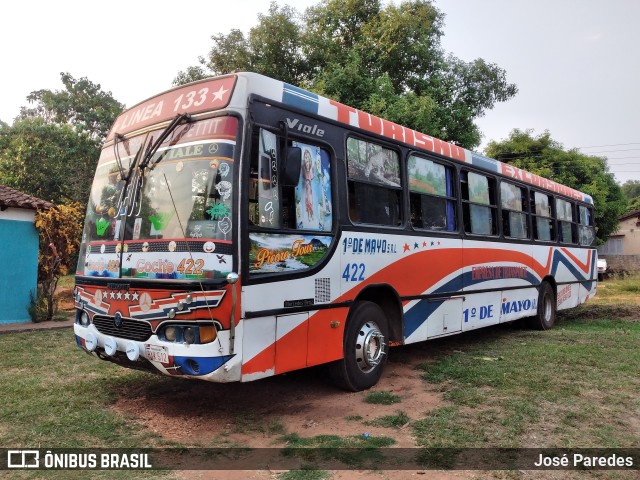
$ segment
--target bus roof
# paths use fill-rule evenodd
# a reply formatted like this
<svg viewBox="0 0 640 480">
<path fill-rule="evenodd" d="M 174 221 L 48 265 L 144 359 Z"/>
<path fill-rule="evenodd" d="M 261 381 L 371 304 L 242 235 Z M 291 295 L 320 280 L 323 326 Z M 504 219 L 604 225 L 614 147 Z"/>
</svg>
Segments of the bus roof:
<svg viewBox="0 0 640 480">
<path fill-rule="evenodd" d="M 229 75 L 207 79 L 175 88 L 144 101 L 124 111 L 116 120 L 107 138 L 109 141 L 115 132 L 122 134 L 168 120 L 181 113 L 197 114 L 206 111 L 225 108 L 230 105 L 245 107 L 247 96 L 254 94 L 327 119 L 367 131 L 405 144 L 420 150 L 428 151 L 527 183 L 531 185 L 593 205 L 593 199 L 587 194 L 521 169 L 425 134 L 380 118 L 295 86 L 259 74 L 248 72 L 240 72 Z"/>
</svg>

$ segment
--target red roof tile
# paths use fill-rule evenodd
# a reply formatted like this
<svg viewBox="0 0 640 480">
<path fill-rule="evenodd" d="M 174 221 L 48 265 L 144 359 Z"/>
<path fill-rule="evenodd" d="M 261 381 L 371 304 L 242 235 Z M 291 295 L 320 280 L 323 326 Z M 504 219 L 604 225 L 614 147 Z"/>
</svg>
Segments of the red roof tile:
<svg viewBox="0 0 640 480">
<path fill-rule="evenodd" d="M 51 203 L 24 193 L 10 187 L 0 185 L 0 208 L 3 210 L 9 207 L 35 210 L 42 209 L 47 209 L 55 206 Z"/>
</svg>

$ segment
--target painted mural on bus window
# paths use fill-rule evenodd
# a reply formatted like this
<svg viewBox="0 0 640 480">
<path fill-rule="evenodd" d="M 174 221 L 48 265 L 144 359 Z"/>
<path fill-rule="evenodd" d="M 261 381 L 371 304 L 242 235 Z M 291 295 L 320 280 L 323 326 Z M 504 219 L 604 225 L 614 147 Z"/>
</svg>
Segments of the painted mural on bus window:
<svg viewBox="0 0 640 480">
<path fill-rule="evenodd" d="M 252 274 L 289 272 L 308 269 L 319 263 L 326 256 L 332 237 L 327 236 L 257 233 L 252 233 L 248 236 L 250 241 L 249 250 L 249 272 Z"/>
<path fill-rule="evenodd" d="M 294 142 L 292 146 L 302 148 L 302 161 L 300 178 L 295 190 L 296 228 L 302 230 L 330 231 L 332 227 L 332 206 L 330 164 L 328 153 L 317 146 Z"/>
<path fill-rule="evenodd" d="M 408 160 L 409 184 L 410 190 L 420 193 L 442 196 L 451 196 L 447 191 L 447 183 L 445 166 L 431 161 L 413 156 L 410 156 Z"/>
<path fill-rule="evenodd" d="M 347 141 L 348 173 L 350 179 L 378 184 L 383 186 L 400 187 L 400 167 L 399 158 L 397 152 L 383 147 L 379 145 L 349 137 Z"/>
</svg>

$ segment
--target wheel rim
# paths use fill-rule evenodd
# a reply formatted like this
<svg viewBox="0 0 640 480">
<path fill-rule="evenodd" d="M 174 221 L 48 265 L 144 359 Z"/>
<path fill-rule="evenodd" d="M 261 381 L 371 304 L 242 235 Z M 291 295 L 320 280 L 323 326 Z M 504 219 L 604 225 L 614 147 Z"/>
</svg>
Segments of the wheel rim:
<svg viewBox="0 0 640 480">
<path fill-rule="evenodd" d="M 549 323 L 552 319 L 553 309 L 551 299 L 547 294 L 544 299 L 544 305 L 543 320 L 547 323 Z"/>
<path fill-rule="evenodd" d="M 382 361 L 385 354 L 386 343 L 384 336 L 375 322 L 369 321 L 364 324 L 357 334 L 355 353 L 356 353 L 356 363 L 361 371 L 367 373 L 375 369 Z"/>
</svg>

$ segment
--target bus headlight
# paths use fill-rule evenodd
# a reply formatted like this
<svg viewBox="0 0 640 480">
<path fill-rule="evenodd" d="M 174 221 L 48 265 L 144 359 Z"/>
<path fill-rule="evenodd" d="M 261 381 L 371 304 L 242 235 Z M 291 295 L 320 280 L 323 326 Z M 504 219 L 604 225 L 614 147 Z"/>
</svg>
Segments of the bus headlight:
<svg viewBox="0 0 640 480">
<path fill-rule="evenodd" d="M 159 339 L 164 341 L 176 343 L 193 344 L 205 344 L 213 342 L 217 337 L 217 329 L 215 324 L 202 324 L 194 325 L 178 324 L 176 325 L 170 324 L 162 327 L 158 332 Z"/>
<path fill-rule="evenodd" d="M 167 341 L 174 342 L 176 341 L 177 337 L 177 327 L 173 326 L 169 326 L 164 329 L 164 335 Z"/>
<path fill-rule="evenodd" d="M 89 316 L 87 312 L 83 310 L 80 315 L 80 324 L 84 327 L 88 327 L 90 322 Z"/>
<path fill-rule="evenodd" d="M 193 344 L 196 340 L 196 332 L 194 328 L 192 327 L 188 327 L 184 329 L 183 335 L 184 341 L 188 344 Z"/>
</svg>

